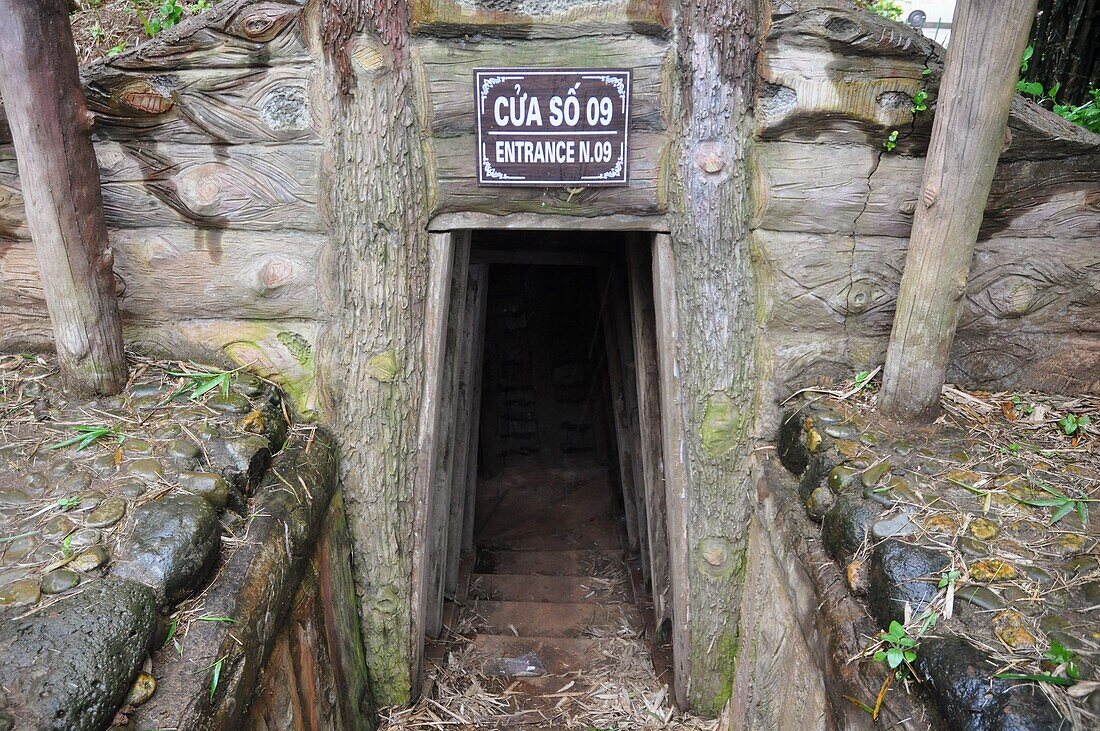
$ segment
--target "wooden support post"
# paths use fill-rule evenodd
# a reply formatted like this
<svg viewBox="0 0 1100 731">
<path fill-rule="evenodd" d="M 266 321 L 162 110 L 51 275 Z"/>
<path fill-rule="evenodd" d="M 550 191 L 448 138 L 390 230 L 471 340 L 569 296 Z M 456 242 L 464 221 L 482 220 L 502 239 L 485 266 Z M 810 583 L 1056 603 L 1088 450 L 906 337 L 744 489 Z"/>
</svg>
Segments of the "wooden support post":
<svg viewBox="0 0 1100 731">
<path fill-rule="evenodd" d="M 426 631 L 427 615 L 436 588 L 431 584 L 433 552 L 442 541 L 437 535 L 446 527 L 442 511 L 436 511 L 436 468 L 444 386 L 444 368 L 452 271 L 455 254 L 454 240 L 450 233 L 430 234 L 428 291 L 424 311 L 422 359 L 424 368 L 423 389 L 420 405 L 420 427 L 417 452 L 418 458 L 413 504 L 417 508 L 413 534 L 412 575 L 413 640 L 413 656 L 414 678 L 418 678 L 422 670 L 423 639 Z"/>
<path fill-rule="evenodd" d="M 649 245 L 652 237 L 646 236 L 643 241 L 631 240 L 626 246 L 638 409 L 638 423 L 645 501 L 649 539 L 651 585 L 657 624 L 672 616 L 665 490 L 661 438 L 660 386 L 658 368 L 657 338 L 653 300 L 653 274 L 649 253 L 641 248 Z"/>
<path fill-rule="evenodd" d="M 449 310 L 447 321 L 445 351 L 440 398 L 440 417 L 435 448 L 435 470 L 433 490 L 433 527 L 430 537 L 429 564 L 426 633 L 433 638 L 438 637 L 442 628 L 443 606 L 448 550 L 449 523 L 455 483 L 462 483 L 456 477 L 456 466 L 460 461 L 456 455 L 457 445 L 460 367 L 469 344 L 462 340 L 465 322 L 470 231 L 452 232 L 454 259 L 450 281 Z"/>
<path fill-rule="evenodd" d="M 484 377 L 485 325 L 487 314 L 487 297 L 490 284 L 489 269 L 488 265 L 479 265 L 475 276 L 471 271 L 471 286 L 476 277 L 478 295 L 473 316 L 476 324 L 473 332 L 474 342 L 473 365 L 470 375 L 469 396 L 470 422 L 466 466 L 465 493 L 462 527 L 461 550 L 469 550 L 473 548 L 473 542 L 479 447 L 481 426 L 482 386 Z"/>
<path fill-rule="evenodd" d="M 480 393 L 480 361 L 483 335 L 485 292 L 485 265 L 469 265 L 463 305 L 462 328 L 459 338 L 460 359 L 458 370 L 454 444 L 455 462 L 452 473 L 453 485 L 450 498 L 446 566 L 444 588 L 446 594 L 455 595 L 458 589 L 459 568 L 463 546 L 463 533 L 468 491 L 472 491 L 468 466 L 471 459 L 476 457 L 476 447 L 471 454 L 471 444 L 476 443 L 478 425 L 476 420 L 477 406 L 473 398 Z"/>
<path fill-rule="evenodd" d="M 632 463 L 633 459 L 625 401 L 625 390 L 622 367 L 613 317 L 608 299 L 612 296 L 609 290 L 601 314 L 606 364 L 609 384 L 610 416 L 614 431 L 619 478 L 625 515 L 628 545 L 631 551 L 640 550 L 638 503 Z"/>
<path fill-rule="evenodd" d="M 684 439 L 684 426 L 681 409 L 683 394 L 681 389 L 680 332 L 674 258 L 669 235 L 657 234 L 653 249 L 653 281 L 660 388 L 662 451 L 664 458 L 668 536 L 672 601 L 674 672 L 676 704 L 686 708 L 690 665 L 691 625 L 689 621 L 689 563 L 690 550 L 686 511 L 689 498 L 689 488 Z"/>
<path fill-rule="evenodd" d="M 952 34 L 939 91 L 921 193 L 915 214 L 884 371 L 880 405 L 884 411 L 913 419 L 931 420 L 938 414 L 940 395 L 976 242 L 998 157 L 1006 144 L 1005 131 L 1021 58 L 1038 0 L 962 0 L 956 5 Z"/>
<path fill-rule="evenodd" d="M 91 141 L 92 118 L 85 105 L 69 18 L 68 0 L 0 0 L 0 89 L 14 141 L 28 227 L 35 246 L 43 290 L 52 326 L 63 384 L 77 393 L 114 394 L 126 385 L 127 374 L 109 242 L 104 217 L 97 162 Z"/>
</svg>

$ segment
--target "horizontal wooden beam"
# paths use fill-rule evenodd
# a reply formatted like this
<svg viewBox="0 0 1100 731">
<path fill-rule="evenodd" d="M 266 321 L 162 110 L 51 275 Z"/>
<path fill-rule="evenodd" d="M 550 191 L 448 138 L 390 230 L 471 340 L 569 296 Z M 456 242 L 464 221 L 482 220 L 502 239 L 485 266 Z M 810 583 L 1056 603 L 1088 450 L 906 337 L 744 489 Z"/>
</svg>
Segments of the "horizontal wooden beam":
<svg viewBox="0 0 1100 731">
<path fill-rule="evenodd" d="M 439 232 L 461 229 L 565 230 L 644 231 L 662 233 L 669 232 L 669 223 L 663 215 L 647 216 L 624 214 L 611 214 L 594 217 L 571 216 L 556 214 L 525 213 L 497 214 L 470 211 L 438 214 L 429 221 L 428 231 Z"/>
</svg>

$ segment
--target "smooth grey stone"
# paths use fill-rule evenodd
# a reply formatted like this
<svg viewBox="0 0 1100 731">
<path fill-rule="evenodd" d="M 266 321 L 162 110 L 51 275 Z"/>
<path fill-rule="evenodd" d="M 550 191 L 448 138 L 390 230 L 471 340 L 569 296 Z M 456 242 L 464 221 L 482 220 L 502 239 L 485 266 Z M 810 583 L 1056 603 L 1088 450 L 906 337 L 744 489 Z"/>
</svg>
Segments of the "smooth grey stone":
<svg viewBox="0 0 1100 731">
<path fill-rule="evenodd" d="M 825 426 L 839 423 L 843 421 L 844 417 L 840 414 L 831 410 L 824 410 L 816 413 L 813 417 L 815 425 Z"/>
<path fill-rule="evenodd" d="M 77 507 L 81 510 L 93 510 L 99 506 L 106 497 L 102 491 L 98 490 L 87 490 L 77 496 L 80 501 Z"/>
<path fill-rule="evenodd" d="M 108 726 L 130 689 L 132 680 L 148 652 L 156 621 L 156 609 L 152 595 L 145 587 L 129 582 L 105 578 L 88 583 L 87 587 L 30 616 L 0 624 L 0 684 L 5 690 L 5 708 L 29 728 L 98 731 Z"/>
<path fill-rule="evenodd" d="M 132 387 L 129 392 L 132 398 L 140 398 L 161 397 L 166 396 L 168 392 L 163 384 L 159 382 L 139 384 Z"/>
<path fill-rule="evenodd" d="M 146 455 L 153 453 L 153 445 L 149 442 L 143 439 L 135 438 L 128 438 L 122 443 L 122 451 L 128 455 L 142 454 Z"/>
<path fill-rule="evenodd" d="M 50 475 L 56 479 L 60 479 L 69 475 L 75 470 L 75 464 L 72 459 L 67 458 L 63 458 L 54 461 L 49 467 Z"/>
<path fill-rule="evenodd" d="M 815 489 L 811 494 L 806 504 L 807 513 L 815 521 L 820 522 L 828 511 L 836 503 L 836 498 L 832 491 L 826 487 L 822 486 Z"/>
<path fill-rule="evenodd" d="M 208 399 L 205 403 L 208 407 L 220 413 L 235 414 L 243 414 L 248 413 L 253 408 L 248 398 L 240 394 L 231 391 L 227 396 L 220 393 Z"/>
<path fill-rule="evenodd" d="M 73 568 L 83 572 L 89 572 L 99 568 L 106 564 L 110 558 L 107 549 L 102 546 L 94 546 L 76 556 L 69 564 Z"/>
<path fill-rule="evenodd" d="M 32 503 L 34 499 L 24 491 L 11 488 L 7 489 L 0 489 L 0 505 L 20 506 Z"/>
<path fill-rule="evenodd" d="M 836 424 L 832 424 L 825 427 L 823 431 L 826 435 L 836 439 L 856 439 L 860 433 L 855 427 L 848 425 Z"/>
<path fill-rule="evenodd" d="M 87 516 L 84 522 L 87 527 L 98 528 L 105 528 L 110 527 L 117 523 L 125 515 L 126 509 L 126 501 L 119 497 L 113 497 L 107 499 L 97 508 Z"/>
<path fill-rule="evenodd" d="M 46 574 L 42 577 L 40 586 L 42 594 L 58 594 L 63 593 L 77 586 L 80 581 L 80 576 L 76 572 L 66 568 L 60 568 Z"/>
<path fill-rule="evenodd" d="M 29 472 L 23 477 L 23 482 L 28 492 L 33 495 L 42 495 L 49 487 L 50 481 L 46 476 L 39 472 Z"/>
<path fill-rule="evenodd" d="M 76 528 L 76 524 L 65 515 L 56 515 L 44 523 L 40 529 L 40 534 L 47 539 L 56 540 L 61 540 Z"/>
<path fill-rule="evenodd" d="M 129 475 L 150 481 L 158 481 L 164 474 L 164 468 L 161 462 L 152 458 L 142 458 L 128 464 L 126 470 Z"/>
<path fill-rule="evenodd" d="M 229 490 L 226 480 L 219 474 L 207 472 L 198 472 L 186 471 L 180 473 L 178 479 L 179 486 L 186 491 L 202 496 L 216 508 L 221 509 L 225 508 L 228 501 Z"/>
<path fill-rule="evenodd" d="M 118 484 L 116 488 L 119 496 L 130 499 L 136 498 L 145 494 L 148 489 L 147 484 L 138 479 L 129 479 Z"/>
<path fill-rule="evenodd" d="M 37 603 L 41 596 L 38 578 L 25 578 L 0 586 L 0 607 L 15 607 L 26 606 Z M 0 623 L 0 628 L 4 627 Z M 0 663 L 0 668 L 4 664 Z"/>
<path fill-rule="evenodd" d="M 66 476 L 59 480 L 58 485 L 59 491 L 66 495 L 76 495 L 88 491 L 93 479 L 92 475 L 85 472 L 74 472 Z"/>
<path fill-rule="evenodd" d="M 102 542 L 102 532 L 94 528 L 83 528 L 69 535 L 69 543 L 70 547 L 77 550 L 95 545 Z"/>
<path fill-rule="evenodd" d="M 1006 608 L 1007 603 L 990 588 L 982 585 L 969 585 L 956 590 L 955 596 L 964 600 L 982 609 L 991 610 L 1000 610 Z"/>
<path fill-rule="evenodd" d="M 108 477 L 114 474 L 118 469 L 113 452 L 95 456 L 89 463 L 93 471 L 100 477 Z"/>
<path fill-rule="evenodd" d="M 152 588 L 160 605 L 173 604 L 185 597 L 202 582 L 217 562 L 220 540 L 220 534 L 216 511 L 207 500 L 196 495 L 174 494 L 145 504 L 133 511 L 132 517 L 134 529 L 111 568 L 113 574 L 142 583 Z"/>
<path fill-rule="evenodd" d="M 4 560 L 11 562 L 20 562 L 32 553 L 37 546 L 39 541 L 36 535 L 27 535 L 15 539 L 8 544 L 7 549 L 4 553 Z"/>
<path fill-rule="evenodd" d="M 872 535 L 877 539 L 909 536 L 917 533 L 919 528 L 913 519 L 912 510 L 906 509 L 894 515 L 877 520 L 872 526 Z"/>
</svg>

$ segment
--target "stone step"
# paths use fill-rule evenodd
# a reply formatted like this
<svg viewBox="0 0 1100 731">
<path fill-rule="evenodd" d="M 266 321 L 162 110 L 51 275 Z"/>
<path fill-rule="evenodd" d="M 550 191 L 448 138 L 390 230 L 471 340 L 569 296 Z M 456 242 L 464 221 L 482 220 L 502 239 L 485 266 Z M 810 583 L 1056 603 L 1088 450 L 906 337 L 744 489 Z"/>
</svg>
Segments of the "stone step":
<svg viewBox="0 0 1100 731">
<path fill-rule="evenodd" d="M 594 549 L 572 549 L 570 550 L 479 550 L 473 569 L 475 573 L 488 574 L 531 574 L 557 576 L 571 576 L 584 577 L 603 573 L 602 569 L 613 564 L 625 567 L 622 550 Z"/>
<path fill-rule="evenodd" d="M 545 524 L 532 526 L 526 525 L 512 530 L 486 535 L 479 540 L 479 545 L 484 548 L 498 550 L 581 550 L 586 549 L 615 550 L 623 548 L 620 523 L 610 517 L 598 517 L 573 526 L 564 521 L 547 520 Z"/>
<path fill-rule="evenodd" d="M 474 613 L 479 634 L 484 633 L 525 637 L 555 637 L 580 638 L 590 627 L 621 627 L 625 625 L 634 631 L 640 632 L 644 627 L 644 620 L 637 606 L 629 604 L 613 604 L 597 605 L 585 603 L 563 603 L 477 600 L 467 604 L 463 611 Z"/>
<path fill-rule="evenodd" d="M 540 602 L 589 602 L 596 603 L 632 601 L 633 596 L 629 582 L 611 581 L 597 577 L 497 574 L 474 574 L 471 578 L 468 593 L 469 598 L 486 600 Z"/>
</svg>

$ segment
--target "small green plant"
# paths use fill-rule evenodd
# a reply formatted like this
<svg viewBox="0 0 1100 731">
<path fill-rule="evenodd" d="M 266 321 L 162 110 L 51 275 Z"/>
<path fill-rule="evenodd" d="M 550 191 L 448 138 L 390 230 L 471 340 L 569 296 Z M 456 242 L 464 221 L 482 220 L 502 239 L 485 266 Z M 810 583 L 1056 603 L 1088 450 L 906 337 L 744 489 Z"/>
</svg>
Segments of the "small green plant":
<svg viewBox="0 0 1100 731">
<path fill-rule="evenodd" d="M 78 497 L 72 496 L 58 498 L 57 505 L 62 512 L 67 512 L 75 508 L 79 504 L 80 500 Z"/>
<path fill-rule="evenodd" d="M 184 653 L 183 646 L 176 637 L 179 621 L 178 617 L 175 617 L 170 623 L 166 637 L 162 646 L 166 646 L 171 642 L 181 658 Z"/>
<path fill-rule="evenodd" d="M 223 666 L 226 656 L 223 656 L 216 661 L 211 667 L 213 668 L 213 673 L 210 686 L 210 698 L 213 699 L 217 689 L 220 679 Z"/>
<path fill-rule="evenodd" d="M 73 430 L 75 435 L 57 443 L 49 445 L 49 449 L 59 449 L 76 444 L 78 453 L 98 440 L 109 437 L 117 439 L 119 444 L 125 441 L 125 436 L 115 429 L 101 425 L 74 425 Z"/>
<path fill-rule="evenodd" d="M 898 669 L 903 663 L 907 665 L 915 661 L 917 657 L 916 648 L 916 640 L 909 636 L 904 627 L 898 621 L 892 621 L 887 632 L 882 633 L 879 638 L 885 648 L 875 652 L 873 658 L 877 662 L 885 662 L 891 670 L 898 670 L 899 675 L 903 672 Z"/>
<path fill-rule="evenodd" d="M 195 370 L 169 371 L 170 375 L 190 380 L 182 388 L 177 395 L 190 392 L 190 400 L 196 400 L 213 390 L 219 390 L 223 396 L 228 396 L 231 383 L 236 371 L 229 371 L 206 369 L 197 369 Z"/>
<path fill-rule="evenodd" d="M 105 37 L 106 33 L 100 24 L 97 22 L 88 30 L 93 41 L 97 43 Z"/>
<path fill-rule="evenodd" d="M 938 582 L 937 588 L 944 589 L 954 585 L 960 575 L 960 572 L 956 570 L 950 570 L 942 574 Z"/>
<path fill-rule="evenodd" d="M 879 15 L 890 20 L 896 21 L 900 21 L 904 12 L 902 5 L 894 0 L 856 0 L 859 7 Z"/>
<path fill-rule="evenodd" d="M 911 110 L 914 114 L 928 110 L 927 104 L 928 94 L 925 90 L 920 90 L 913 96 L 913 105 Z"/>
<path fill-rule="evenodd" d="M 1014 395 L 1011 400 L 1015 409 L 1022 411 L 1025 415 L 1029 415 L 1033 413 L 1035 409 L 1035 405 L 1031 403 L 1024 403 L 1019 395 Z"/>
<path fill-rule="evenodd" d="M 1073 686 L 1080 678 L 1080 671 L 1076 662 L 1076 654 L 1056 641 L 1052 641 L 1050 647 L 1043 655 L 1044 665 L 1049 666 L 1050 672 L 1044 673 L 1000 673 L 996 677 L 1001 679 L 1039 682 L 1063 686 Z"/>
<path fill-rule="evenodd" d="M 1052 110 L 1064 118 L 1095 133 L 1100 133 L 1100 88 L 1090 87 L 1088 93 L 1091 98 L 1080 105 L 1054 103 Z M 1052 99 L 1058 90 L 1053 88 L 1050 95 Z"/>
<path fill-rule="evenodd" d="M 73 554 L 72 544 L 72 536 L 70 535 L 65 537 L 62 543 L 62 554 L 65 558 Z"/>
<path fill-rule="evenodd" d="M 896 147 L 899 134 L 899 131 L 895 129 L 890 132 L 883 144 L 884 149 L 888 152 L 892 152 Z"/>
<path fill-rule="evenodd" d="M 1095 499 L 1072 497 L 1054 487 L 1035 480 L 1035 485 L 1052 497 L 1048 498 L 1033 499 L 1014 496 L 1012 497 L 1019 502 L 1036 507 L 1052 507 L 1056 509 L 1051 517 L 1051 525 L 1056 524 L 1070 513 L 1076 511 L 1083 525 L 1088 526 L 1088 503 L 1095 502 Z"/>
<path fill-rule="evenodd" d="M 144 32 L 150 38 L 154 37 L 163 31 L 175 26 L 182 20 L 185 8 L 179 0 L 164 0 L 155 11 L 147 15 L 139 7 L 136 0 L 134 0 L 135 11 L 142 23 Z"/>
<path fill-rule="evenodd" d="M 126 50 L 126 43 L 121 41 L 120 43 L 110 48 L 106 53 L 107 57 L 113 57 L 121 53 Z"/>
<path fill-rule="evenodd" d="M 1089 424 L 1089 417 L 1086 415 L 1078 416 L 1071 413 L 1059 420 L 1058 424 L 1066 436 L 1073 436 L 1079 433 L 1083 432 L 1083 427 Z"/>
<path fill-rule="evenodd" d="M 201 13 L 211 8 L 213 3 L 208 0 L 199 0 L 188 5 L 188 11 L 193 14 Z"/>
</svg>

